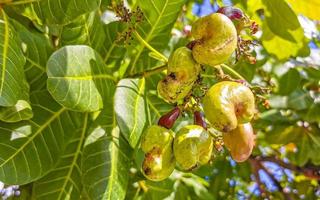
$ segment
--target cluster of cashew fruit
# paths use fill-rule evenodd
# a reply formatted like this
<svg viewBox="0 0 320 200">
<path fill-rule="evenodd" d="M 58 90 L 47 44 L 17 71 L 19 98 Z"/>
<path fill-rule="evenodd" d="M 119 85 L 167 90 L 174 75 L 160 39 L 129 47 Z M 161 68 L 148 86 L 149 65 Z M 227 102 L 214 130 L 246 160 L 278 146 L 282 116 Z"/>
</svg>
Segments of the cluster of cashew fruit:
<svg viewBox="0 0 320 200">
<path fill-rule="evenodd" d="M 182 104 L 185 103 L 192 93 L 193 87 L 201 75 L 202 68 L 206 66 L 215 66 L 226 62 L 233 53 L 237 47 L 237 31 L 231 17 L 242 17 L 236 11 L 234 15 L 227 13 L 215 13 L 198 19 L 192 26 L 192 37 L 195 39 L 186 47 L 177 48 L 169 58 L 166 77 L 158 83 L 158 93 L 167 103 L 178 104 L 174 109 L 160 118 L 158 124 L 148 128 L 144 134 L 141 141 L 141 147 L 145 155 L 142 167 L 143 174 L 149 179 L 155 181 L 159 181 L 165 179 L 172 173 L 177 165 L 180 170 L 189 171 L 206 164 L 213 158 L 214 138 L 209 130 L 213 129 L 221 134 L 225 145 L 230 152 L 233 159 L 238 162 L 244 162 L 250 155 L 254 146 L 254 132 L 250 123 L 255 113 L 255 100 L 254 95 L 250 89 L 240 82 L 228 81 L 224 81 L 214 84 L 206 93 L 199 104 L 198 109 L 193 110 L 194 120 L 194 125 L 188 125 L 182 128 L 175 134 L 171 129 L 179 116 L 184 112 Z M 225 12 L 220 9 L 220 12 Z"/>
</svg>

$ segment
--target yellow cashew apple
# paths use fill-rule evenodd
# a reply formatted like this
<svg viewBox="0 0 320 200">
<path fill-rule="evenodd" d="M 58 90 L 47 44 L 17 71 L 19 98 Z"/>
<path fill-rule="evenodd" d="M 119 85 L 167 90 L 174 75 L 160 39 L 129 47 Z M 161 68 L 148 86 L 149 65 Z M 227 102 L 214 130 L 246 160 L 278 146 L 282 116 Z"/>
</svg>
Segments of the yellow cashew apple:
<svg viewBox="0 0 320 200">
<path fill-rule="evenodd" d="M 218 13 L 214 13 L 199 19 L 193 24 L 192 29 L 192 35 L 196 42 L 195 43 L 192 49 L 192 53 L 194 58 L 197 62 L 201 64 L 213 66 L 224 63 L 230 57 L 237 47 L 237 31 L 232 21 L 226 16 L 222 14 Z"/>
<path fill-rule="evenodd" d="M 227 133 L 223 133 L 223 140 L 225 145 L 228 149 L 230 152 L 233 159 L 234 160 L 238 162 L 243 162 L 249 158 L 252 152 L 253 148 L 255 144 L 254 139 L 255 141 L 255 137 L 253 129 L 250 123 L 244 123 L 246 124 L 241 124 L 235 129 L 230 132 Z"/>
<path fill-rule="evenodd" d="M 207 93 L 203 99 L 203 107 L 205 115 L 208 120 L 211 124 L 213 128 L 223 132 L 228 132 L 236 128 L 240 124 L 250 122 L 254 115 L 255 111 L 255 101 L 254 96 L 252 92 L 249 88 L 242 84 L 237 82 L 227 81 L 223 81 L 214 85 L 209 89 Z"/>
</svg>

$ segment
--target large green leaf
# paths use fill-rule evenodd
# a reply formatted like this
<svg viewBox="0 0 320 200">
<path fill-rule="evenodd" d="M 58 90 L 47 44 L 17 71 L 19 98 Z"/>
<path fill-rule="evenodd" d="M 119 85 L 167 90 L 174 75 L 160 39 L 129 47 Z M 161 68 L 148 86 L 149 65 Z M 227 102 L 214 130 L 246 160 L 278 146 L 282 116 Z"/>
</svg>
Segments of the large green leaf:
<svg viewBox="0 0 320 200">
<path fill-rule="evenodd" d="M 318 11 L 320 10 L 320 2 L 317 0 L 289 0 L 287 1 L 291 3 L 290 4 L 297 13 L 300 13 L 312 19 L 316 20 L 320 20 L 320 16 Z"/>
<path fill-rule="evenodd" d="M 39 0 L 33 3 L 25 4 L 17 7 L 18 11 L 24 15 L 32 20 L 36 20 L 39 23 L 45 23 L 50 25 L 53 24 L 59 24 L 64 25 L 69 23 L 79 16 L 83 14 L 88 13 L 95 10 L 99 8 L 101 0 Z"/>
<path fill-rule="evenodd" d="M 98 16 L 97 12 L 91 12 L 91 13 L 80 16 L 78 19 L 71 23 L 63 27 L 61 32 L 60 39 L 61 46 L 76 44 L 84 44 L 88 45 L 93 48 L 97 51 L 99 52 L 102 47 L 103 47 L 106 36 L 105 35 L 102 20 L 101 22 L 100 16 Z"/>
<path fill-rule="evenodd" d="M 96 199 L 98 200 L 103 199 L 107 200 L 120 199 L 120 200 L 125 198 L 128 183 L 131 155 L 132 151 L 128 143 L 122 137 L 116 123 L 115 115 L 113 109 L 108 108 L 104 108 L 97 119 L 90 128 L 88 137 L 85 143 L 85 147 L 83 155 L 82 165 L 83 181 L 84 187 L 90 199 Z"/>
<path fill-rule="evenodd" d="M 298 71 L 296 69 L 292 68 L 285 74 L 280 78 L 279 83 L 279 94 L 282 95 L 288 95 L 296 89 L 300 84 L 300 75 Z"/>
<path fill-rule="evenodd" d="M 136 146 L 144 129 L 146 125 L 147 119 L 145 95 L 145 79 L 143 78 L 141 79 L 123 79 L 118 83 L 115 95 L 115 102 L 114 109 L 116 113 L 116 118 L 122 134 L 123 134 L 133 148 Z"/>
<path fill-rule="evenodd" d="M 25 63 L 25 58 L 22 52 L 18 37 L 14 30 L 9 23 L 8 18 L 6 14 L 2 8 L 0 11 L 0 106 L 14 106 L 17 102 L 19 100 L 23 99 L 24 90 L 25 78 L 23 67 Z"/>
<path fill-rule="evenodd" d="M 106 93 L 114 84 L 114 79 L 110 74 L 109 70 L 105 66 L 100 56 L 90 47 L 82 45 L 77 45 L 73 46 L 65 46 L 54 53 L 49 59 L 47 65 L 47 73 L 48 77 L 47 86 L 48 90 L 57 102 L 70 109 L 78 111 L 97 111 L 103 107 L 102 93 Z"/>
<path fill-rule="evenodd" d="M 76 200 L 80 199 L 81 191 L 82 193 L 81 169 L 82 148 L 84 143 L 87 129 L 88 121 L 88 114 L 86 114 L 83 120 L 81 129 L 75 132 L 74 136 L 69 142 L 56 168 L 44 177 L 34 183 L 33 188 L 33 195 L 36 199 L 51 200 L 56 200 L 65 199 Z"/>
<path fill-rule="evenodd" d="M 26 57 L 26 63 L 24 67 L 27 80 L 30 85 L 30 90 L 33 91 L 38 90 L 45 89 L 47 77 L 46 72 L 46 64 L 49 57 L 53 53 L 53 48 L 50 42 L 48 37 L 45 35 L 40 33 L 36 31 L 29 30 L 29 29 L 18 22 L 13 20 L 13 25 L 15 29 L 21 40 L 23 48 L 23 51 Z"/>
<path fill-rule="evenodd" d="M 31 101 L 34 113 L 34 117 L 30 120 L 11 124 L 0 123 L 0 128 L 1 132 L 0 137 L 0 180 L 8 184 L 23 184 L 31 182 L 41 177 L 54 167 L 65 147 L 65 140 L 68 140 L 77 130 L 81 123 L 79 114 L 66 111 L 66 109 L 58 105 L 50 96 L 50 94 L 46 92 L 35 92 L 31 97 Z"/>
<path fill-rule="evenodd" d="M 173 26 L 177 19 L 182 7 L 187 0 L 146 0 L 144 1 L 138 1 L 137 4 L 142 10 L 144 14 L 145 19 L 142 23 L 137 26 L 137 30 L 143 39 L 153 47 L 159 51 L 163 51 L 167 46 L 170 39 L 171 30 Z M 131 45 L 131 61 L 129 71 L 129 73 L 139 72 L 152 67 L 157 63 L 154 59 L 149 56 L 149 50 L 145 48 L 145 45 L 139 43 Z"/>
<path fill-rule="evenodd" d="M 287 3 L 283 0 L 262 0 L 262 1 L 265 6 L 265 19 L 271 31 L 275 34 L 283 38 L 292 42 L 298 42 L 294 36 L 292 36 L 292 32 L 297 31 L 297 30 L 302 31 L 300 24 L 296 15 Z"/>
<path fill-rule="evenodd" d="M 14 106 L 8 107 L 0 107 L 0 120 L 8 122 L 15 122 L 29 119 L 33 116 L 32 109 L 29 102 L 29 87 L 28 82 L 30 85 L 30 90 L 32 91 L 41 89 L 45 88 L 46 81 L 47 77 L 45 71 L 45 67 L 47 60 L 49 56 L 53 51 L 48 38 L 46 36 L 34 31 L 30 31 L 25 27 L 18 22 L 11 19 L 12 26 L 15 30 L 19 37 L 21 41 L 21 45 L 23 48 L 23 52 L 26 57 L 26 62 L 24 67 L 26 76 L 28 83 L 26 81 L 22 81 L 22 94 L 21 98 Z"/>
<path fill-rule="evenodd" d="M 263 24 L 263 35 L 261 39 L 264 47 L 271 54 L 275 55 L 278 59 L 282 60 L 287 59 L 291 56 L 295 56 L 302 55 L 304 56 L 309 54 L 309 49 L 307 45 L 307 40 L 304 36 L 304 33 L 296 15 L 292 10 L 288 4 L 283 0 L 262 0 L 264 6 L 263 7 L 265 11 L 265 24 Z"/>
<path fill-rule="evenodd" d="M 305 55 L 304 51 L 308 51 L 307 41 L 306 40 L 304 36 L 303 31 L 299 29 L 299 30 L 293 33 L 293 35 L 297 41 L 298 42 L 292 42 L 288 40 L 282 38 L 278 36 L 271 31 L 268 26 L 263 26 L 263 34 L 261 39 L 262 43 L 265 48 L 267 52 L 281 60 L 285 60 L 291 57 L 295 57 L 299 55 L 302 51 Z"/>
</svg>

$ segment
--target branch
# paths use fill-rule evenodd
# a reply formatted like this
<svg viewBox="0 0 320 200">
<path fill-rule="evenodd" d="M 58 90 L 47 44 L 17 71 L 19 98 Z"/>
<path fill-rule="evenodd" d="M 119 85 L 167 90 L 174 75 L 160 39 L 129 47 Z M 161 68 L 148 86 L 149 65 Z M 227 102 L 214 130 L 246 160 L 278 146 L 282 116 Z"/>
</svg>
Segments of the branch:
<svg viewBox="0 0 320 200">
<path fill-rule="evenodd" d="M 256 180 L 260 194 L 261 194 L 261 197 L 267 197 L 267 194 L 264 188 L 263 187 L 264 185 L 261 180 L 259 175 L 259 171 L 260 167 L 258 161 L 257 161 L 253 159 L 249 159 L 249 161 L 253 170 L 253 174 Z"/>
<path fill-rule="evenodd" d="M 286 192 L 285 192 L 283 187 L 282 187 L 280 183 L 274 176 L 262 163 L 258 161 L 258 163 L 262 170 L 264 170 L 271 179 L 275 185 L 276 185 L 278 189 L 283 195 L 286 200 L 292 200 L 291 196 Z"/>
<path fill-rule="evenodd" d="M 285 162 L 275 157 L 270 156 L 266 157 L 261 157 L 260 156 L 252 158 L 259 161 L 267 161 L 275 163 L 284 168 L 300 173 L 309 178 L 314 179 L 320 180 L 320 167 L 317 167 L 312 165 L 308 165 L 304 167 L 295 166 L 295 165 L 288 163 Z"/>
</svg>

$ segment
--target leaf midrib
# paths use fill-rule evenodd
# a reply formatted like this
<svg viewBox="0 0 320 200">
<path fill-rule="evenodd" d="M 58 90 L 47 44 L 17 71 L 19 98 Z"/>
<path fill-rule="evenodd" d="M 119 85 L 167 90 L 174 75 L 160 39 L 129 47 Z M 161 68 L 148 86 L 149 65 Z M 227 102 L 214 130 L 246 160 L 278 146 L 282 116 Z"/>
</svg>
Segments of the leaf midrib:
<svg viewBox="0 0 320 200">
<path fill-rule="evenodd" d="M 131 132 L 130 131 L 129 137 L 130 139 L 132 135 L 135 131 L 137 126 L 138 116 L 137 108 L 140 97 L 141 99 L 140 95 L 144 94 L 142 93 L 144 88 L 145 83 L 145 79 L 143 78 L 142 77 L 141 81 L 138 81 L 142 83 L 139 85 L 138 94 L 134 104 L 134 125 Z"/>
<path fill-rule="evenodd" d="M 3 61 L 1 78 L 0 91 L 0 96 L 2 96 L 4 84 L 5 75 L 6 67 L 7 52 L 9 43 L 9 31 L 8 20 L 5 13 L 3 9 L 1 9 L 2 15 L 3 15 L 4 23 L 4 38 L 3 55 Z"/>
<path fill-rule="evenodd" d="M 73 170 L 78 158 L 81 153 L 81 149 L 85 138 L 85 134 L 87 129 L 88 115 L 88 113 L 86 113 L 84 119 L 84 124 L 82 130 L 81 137 L 78 144 L 76 152 L 74 152 L 74 157 L 70 166 L 67 176 L 65 178 L 62 188 L 61 192 L 59 194 L 58 199 L 61 199 L 64 191 L 69 179 L 71 179 L 71 177 Z"/>
<path fill-rule="evenodd" d="M 117 158 L 116 151 L 115 152 L 116 145 L 114 143 L 113 138 L 111 141 L 112 148 L 111 157 L 112 161 L 111 162 L 111 172 L 109 180 L 112 180 L 110 181 L 109 181 L 110 185 L 110 187 L 108 183 L 108 198 L 107 198 L 108 200 L 111 199 L 111 193 L 113 185 L 113 183 L 112 178 L 113 180 L 114 175 L 112 175 L 116 172 L 115 169 L 114 163 L 116 162 L 114 160 L 112 160 Z M 113 129 L 111 133 L 113 137 L 114 134 L 113 134 L 115 127 L 116 129 L 117 124 L 116 123 L 116 116 L 114 111 L 113 114 Z M 120 152 L 120 149 L 119 150 Z"/>
<path fill-rule="evenodd" d="M 79 76 L 71 76 L 55 77 L 49 77 L 49 79 L 58 79 L 75 80 L 84 80 L 101 79 L 106 79 L 111 80 L 115 82 L 116 82 L 116 80 L 113 76 L 106 74 L 100 74 L 98 75 Z"/>
</svg>

